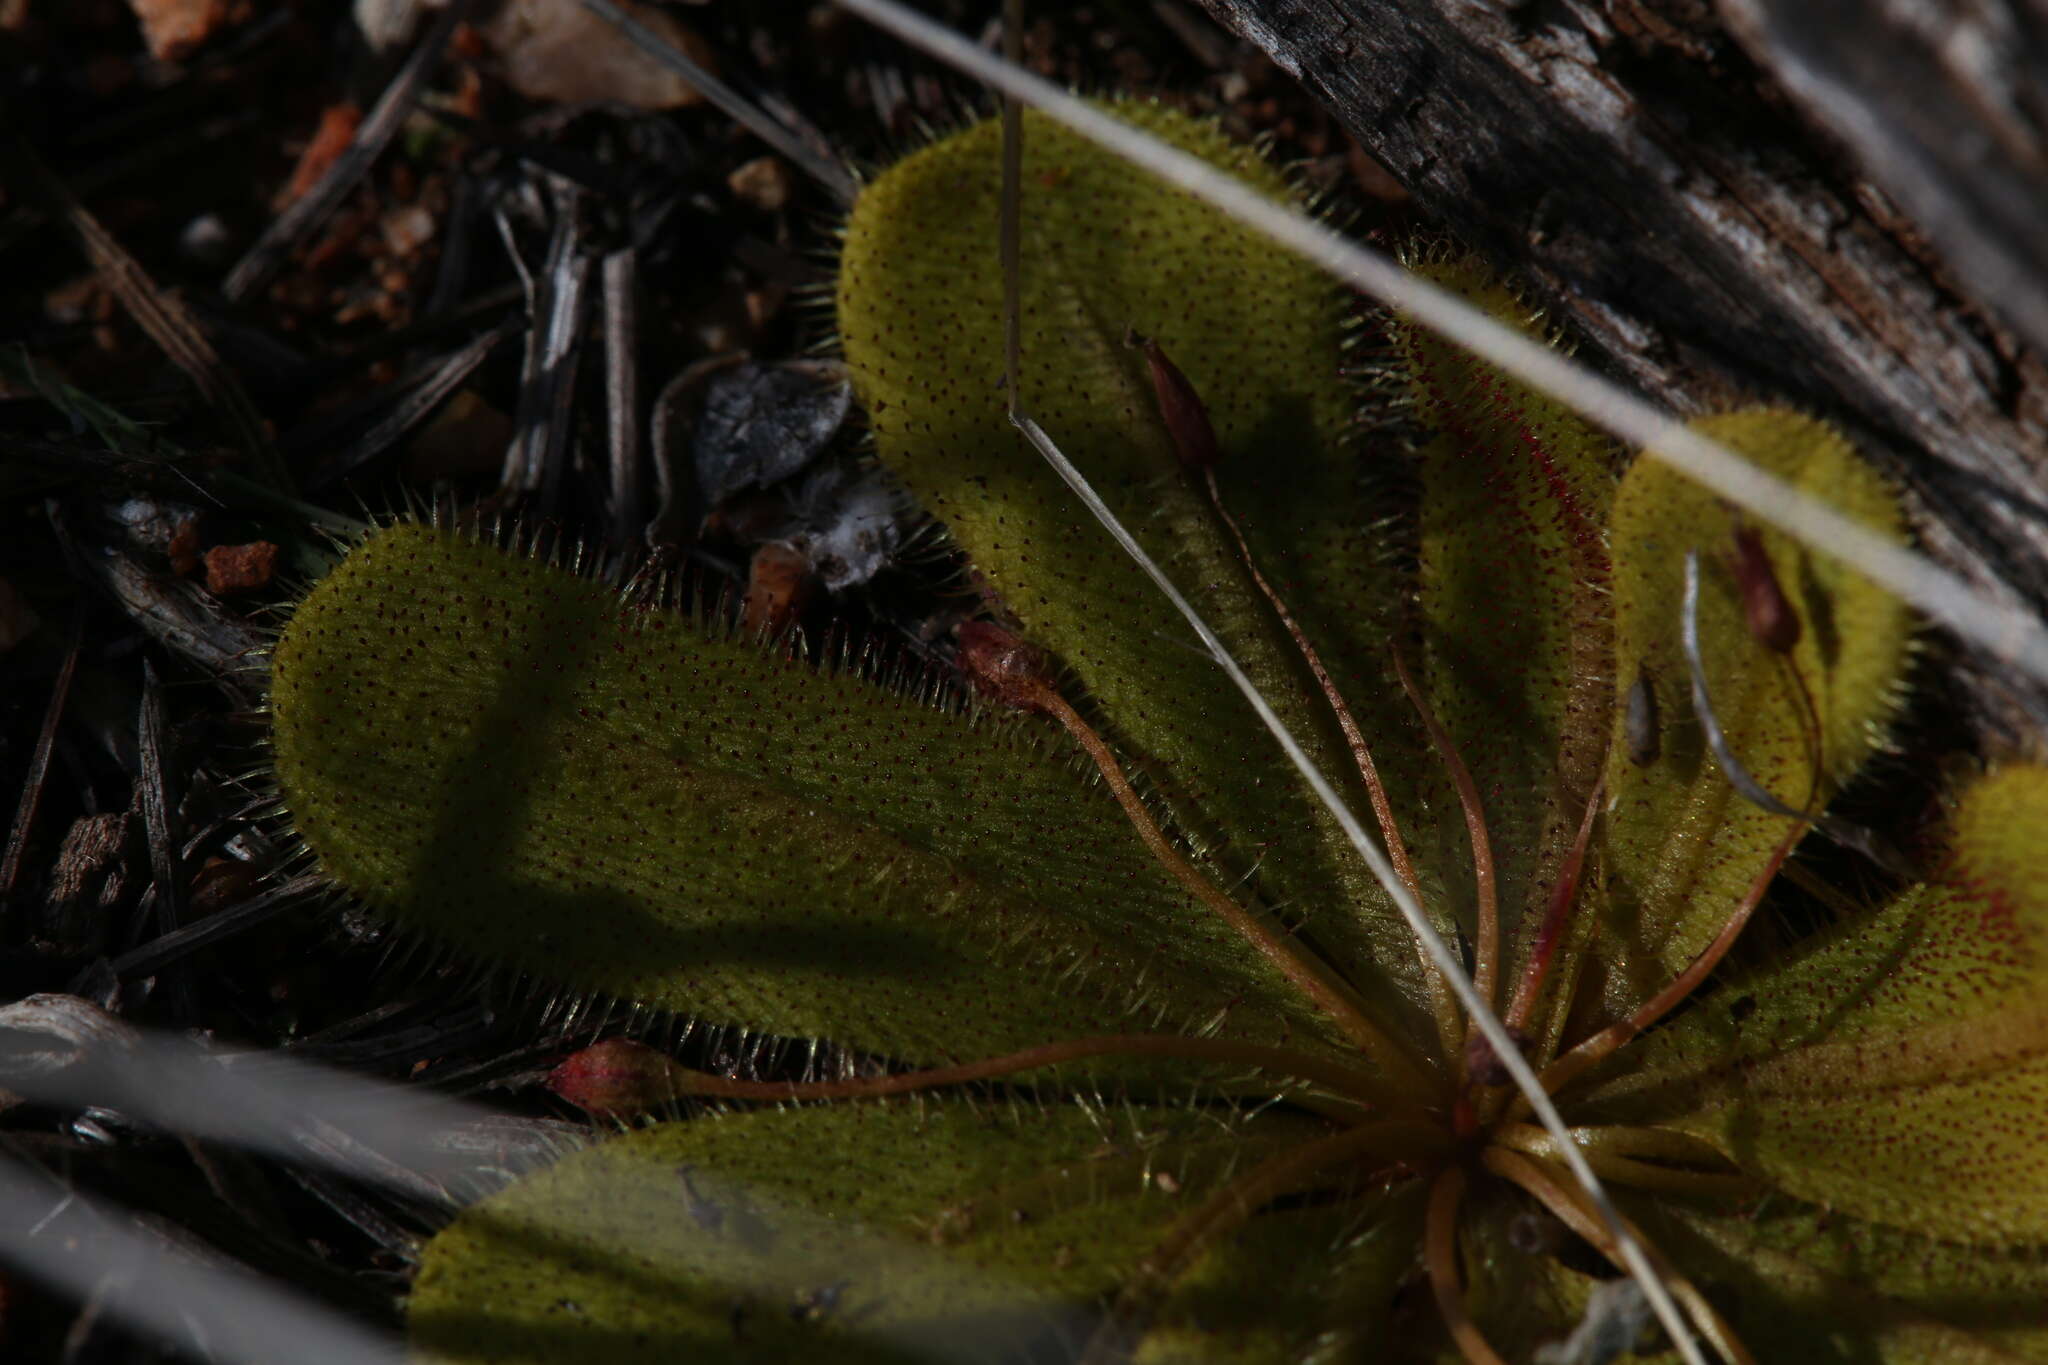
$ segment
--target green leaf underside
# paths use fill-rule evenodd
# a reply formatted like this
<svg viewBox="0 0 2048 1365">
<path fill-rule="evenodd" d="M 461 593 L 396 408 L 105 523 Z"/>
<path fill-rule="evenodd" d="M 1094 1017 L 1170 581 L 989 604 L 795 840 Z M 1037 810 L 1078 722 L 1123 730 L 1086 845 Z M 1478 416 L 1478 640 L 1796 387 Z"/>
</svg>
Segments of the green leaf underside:
<svg viewBox="0 0 2048 1365">
<path fill-rule="evenodd" d="M 1803 619 L 1801 638 L 1790 656 L 1819 711 L 1824 758 L 1817 774 L 1809 752 L 1812 734 L 1785 661 L 1749 637 L 1728 561 L 1735 523 L 1725 503 L 1658 460 L 1640 459 L 1630 468 L 1615 501 L 1612 530 L 1616 698 L 1645 674 L 1658 693 L 1662 756 L 1645 767 L 1631 761 L 1622 735 L 1623 705 L 1613 707 L 1604 866 L 1606 908 L 1593 949 L 1608 971 L 1605 989 L 1610 1013 L 1623 1016 L 1696 956 L 1732 913 L 1790 824 L 1738 796 L 1720 772 L 1694 719 L 1679 627 L 1684 555 L 1693 548 L 1701 553 L 1700 637 L 1715 711 L 1735 753 L 1763 786 L 1795 809 L 1821 806 L 1872 752 L 1896 707 L 1911 649 L 1912 620 L 1904 605 L 1836 561 L 1769 529 L 1761 532 L 1780 584 Z M 1897 543 L 1905 537 L 1893 490 L 1830 427 L 1788 411 L 1755 409 L 1695 421 L 1695 427 Z"/>
<path fill-rule="evenodd" d="M 1023 184 L 1022 400 L 1189 595 L 1332 775 L 1352 769 L 1322 703 L 1200 494 L 1177 471 L 1139 355 L 1121 344 L 1127 326 L 1156 337 L 1205 399 L 1225 454 L 1217 475 L 1265 571 L 1315 638 L 1404 795 L 1416 763 L 1390 751 L 1414 743 L 1414 725 L 1387 674 L 1385 650 L 1400 583 L 1359 488 L 1365 462 L 1341 440 L 1349 405 L 1339 375 L 1338 298 L 1310 267 L 1027 111 Z M 1001 382 L 1003 297 L 996 250 L 997 127 L 987 123 L 907 158 L 866 188 L 850 222 L 840 265 L 839 330 L 883 460 L 941 522 L 1034 641 L 1054 651 L 1101 710 L 1111 735 L 1158 784 L 1183 825 L 1212 846 L 1228 881 L 1255 867 L 1260 897 L 1306 919 L 1333 962 L 1394 1012 L 1416 985 L 1414 946 L 1368 872 L 1293 776 L 1247 706 L 1121 552 L 1007 424 Z M 1280 175 L 1211 126 L 1155 106 L 1122 102 L 1115 112 L 1280 198 L 1290 197 Z"/>
<path fill-rule="evenodd" d="M 1315 1047 L 1321 1024 L 1159 871 L 1093 773 L 1078 770 L 1055 731 L 962 714 L 959 702 L 880 684 L 853 668 L 822 671 L 667 611 L 630 606 L 604 585 L 450 532 L 404 523 L 372 534 L 299 607 L 274 653 L 276 773 L 295 824 L 327 874 L 377 912 L 461 950 L 562 985 L 778 1034 L 812 1036 L 913 1061 L 967 1060 L 1081 1035 L 1166 1029 Z"/>
<path fill-rule="evenodd" d="M 467 1211 L 429 1247 L 408 1308 L 411 1339 L 423 1359 L 486 1362 L 601 1358 L 614 1365 L 638 1361 L 1024 1359 L 1032 1346 L 1085 1341 L 1105 1301 L 1177 1217 L 1255 1161 L 1322 1130 L 1313 1121 L 1272 1115 L 1247 1120 L 1194 1111 L 900 1101 L 715 1117 L 656 1126 L 574 1155 Z M 1413 1201 L 1394 1198 L 1375 1214 L 1347 1206 L 1266 1214 L 1192 1268 L 1154 1318 L 1157 1332 L 1142 1361 L 1297 1359 L 1304 1339 L 1373 1321 L 1406 1269 Z M 1262 1285 L 1263 1303 L 1246 1302 L 1245 1259 L 1262 1255 L 1294 1264 Z"/>
<path fill-rule="evenodd" d="M 1603 598 L 1608 570 L 1602 537 L 1617 464 L 1614 444 L 1561 405 L 1403 319 L 1392 334 L 1417 417 L 1431 433 L 1421 450 L 1421 604 L 1430 697 L 1479 788 L 1496 862 L 1509 981 L 1524 963 L 1547 903 L 1550 887 L 1593 787 L 1605 740 L 1607 628 Z M 1528 308 L 1474 256 L 1417 263 L 1419 273 L 1531 336 L 1544 336 Z M 1470 866 L 1454 793 L 1438 782 L 1440 860 L 1450 868 Z M 1469 878 L 1457 890 L 1469 905 Z"/>
<path fill-rule="evenodd" d="M 1905 1232 L 1983 1248 L 2048 1247 L 2048 1151 L 2040 1119 L 2048 1107 L 2048 852 L 2038 835 L 2048 817 L 2048 769 L 2014 766 L 1979 782 L 1962 798 L 1939 879 L 1848 925 L 1781 963 L 1730 983 L 1639 1047 L 1627 1071 L 1590 1096 L 1589 1112 L 1684 1129 L 1709 1140 L 1745 1170 L 1798 1199 Z"/>
</svg>

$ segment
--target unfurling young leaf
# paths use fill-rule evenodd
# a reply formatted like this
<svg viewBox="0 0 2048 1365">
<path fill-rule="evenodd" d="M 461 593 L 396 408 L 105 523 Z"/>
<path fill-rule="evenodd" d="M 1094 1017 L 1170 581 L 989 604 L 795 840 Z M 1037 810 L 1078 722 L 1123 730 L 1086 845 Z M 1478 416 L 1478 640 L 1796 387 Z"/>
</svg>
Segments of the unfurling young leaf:
<svg viewBox="0 0 2048 1365">
<path fill-rule="evenodd" d="M 303 603 L 275 654 L 276 755 L 284 798 L 320 867 L 371 909 L 421 936 L 570 989 L 848 1050 L 824 1080 L 709 1072 L 643 1051 L 593 1050 L 556 1083 L 596 1112 L 723 1106 L 602 1142 L 468 1210 L 427 1249 L 410 1310 L 415 1349 L 443 1361 L 1031 1358 L 1153 1361 L 1524 1360 L 1616 1302 L 1617 1240 L 1344 840 L 1267 748 L 1258 722 L 1006 424 L 994 217 L 997 133 L 982 126 L 914 155 L 867 187 L 849 225 L 838 298 L 844 347 L 882 462 L 937 519 L 986 592 L 989 617 L 958 632 L 958 682 L 814 660 L 455 531 L 405 524 L 371 534 Z M 1396 320 L 1386 356 L 1414 441 L 1347 442 L 1335 299 L 1302 266 L 1046 124 L 1027 118 L 1021 403 L 1060 440 L 1333 773 L 1375 814 L 1397 870 L 1437 923 L 1463 934 L 1480 992 L 1500 1009 L 1701 1342 L 1726 1360 L 2048 1358 L 2041 951 L 2048 774 L 2015 763 L 1969 789 L 1920 880 L 1875 907 L 1830 891 L 1838 921 L 1780 959 L 1723 981 L 1715 971 L 1826 804 L 1882 743 L 1912 650 L 1905 611 L 1836 562 L 1748 524 L 1653 461 L 1631 463 L 1562 409 Z M 1904 536 L 1894 492 L 1820 422 L 1766 407 L 1703 420 L 1703 428 L 1896 541 Z M 1279 197 L 1285 182 L 1204 124 L 1128 104 L 1122 111 Z M 1528 311 L 1470 258 L 1439 256 L 1429 273 L 1521 326 Z"/>
</svg>

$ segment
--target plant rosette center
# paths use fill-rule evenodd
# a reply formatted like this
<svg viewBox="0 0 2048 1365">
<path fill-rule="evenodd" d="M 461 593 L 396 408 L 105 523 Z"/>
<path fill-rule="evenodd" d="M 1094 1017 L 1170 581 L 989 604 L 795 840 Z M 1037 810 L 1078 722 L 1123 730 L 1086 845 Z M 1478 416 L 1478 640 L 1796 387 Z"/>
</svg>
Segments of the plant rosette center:
<svg viewBox="0 0 2048 1365">
<path fill-rule="evenodd" d="M 836 302 L 842 345 L 882 463 L 943 529 L 981 596 L 949 680 L 846 653 L 829 659 L 638 599 L 474 535 L 404 523 L 369 536 L 300 605 L 273 659 L 276 766 L 287 808 L 321 868 L 375 913 L 472 959 L 718 1029 L 703 1068 L 618 1040 L 565 1062 L 556 1087 L 597 1112 L 692 1111 L 594 1144 L 465 1211 L 425 1252 L 408 1311 L 416 1352 L 445 1360 L 904 1359 L 1036 1350 L 1100 1360 L 1514 1359 L 1592 1331 L 1659 1350 L 1618 1273 L 1615 1237 L 1364 861 L 1270 742 L 1256 714 L 1060 480 L 1021 445 L 1004 412 L 997 131 L 981 125 L 918 152 L 865 187 L 847 230 Z M 1027 116 L 1018 403 L 1049 430 L 1376 832 L 1404 889 L 1469 966 L 1699 1340 L 1720 1357 L 1927 1360 L 2048 1356 L 2048 1183 L 2042 770 L 2014 763 L 1950 795 L 1945 828 L 1902 857 L 1826 809 L 1884 742 L 1913 646 L 1904 609 L 1830 559 L 1741 519 L 1653 459 L 1629 460 L 1558 406 L 1395 319 L 1346 357 L 1343 302 L 1312 272 L 1186 198 Z M 1701 428 L 1889 537 L 1904 538 L 1894 493 L 1829 427 L 1784 410 L 1754 409 L 1701 420 Z M 1118 111 L 1281 199 L 1287 182 L 1210 127 L 1148 105 Z M 1421 267 L 1511 321 L 1528 311 L 1467 259 Z M 1822 836 L 1860 849 L 1855 885 L 1829 882 L 1800 850 Z M 1792 881 L 1824 924 L 1794 941 L 1772 909 Z M 1389 416 L 1366 426 L 1349 367 L 1364 369 Z M 831 1043 L 818 1067 L 791 1063 L 788 1040 Z"/>
</svg>

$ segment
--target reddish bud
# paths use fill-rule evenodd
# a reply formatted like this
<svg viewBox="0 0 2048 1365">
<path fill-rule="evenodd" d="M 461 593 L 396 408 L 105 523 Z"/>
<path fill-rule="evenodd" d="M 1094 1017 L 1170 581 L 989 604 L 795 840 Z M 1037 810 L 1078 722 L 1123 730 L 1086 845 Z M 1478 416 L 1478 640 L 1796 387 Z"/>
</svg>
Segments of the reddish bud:
<svg viewBox="0 0 2048 1365">
<path fill-rule="evenodd" d="M 1739 522 L 1734 531 L 1735 548 L 1731 566 L 1741 594 L 1747 628 L 1752 637 L 1767 648 L 1779 653 L 1788 653 L 1799 640 L 1802 628 L 1800 618 L 1779 584 L 1771 561 L 1758 531 Z"/>
<path fill-rule="evenodd" d="M 583 1049 L 567 1057 L 548 1075 L 545 1085 L 560 1097 L 594 1115 L 631 1116 L 662 1108 L 688 1092 L 685 1070 L 654 1048 L 622 1038 L 611 1038 Z"/>
<path fill-rule="evenodd" d="M 1160 415 L 1184 469 L 1191 472 L 1210 468 L 1220 460 L 1220 449 L 1207 409 L 1193 385 L 1153 339 L 1129 331 L 1125 341 L 1142 349 L 1148 366 Z"/>
<path fill-rule="evenodd" d="M 1019 710 L 1034 711 L 1043 709 L 1043 697 L 1053 689 L 1045 654 L 1009 631 L 990 622 L 968 621 L 957 627 L 958 661 L 961 669 L 980 692 L 1003 705 Z"/>
</svg>

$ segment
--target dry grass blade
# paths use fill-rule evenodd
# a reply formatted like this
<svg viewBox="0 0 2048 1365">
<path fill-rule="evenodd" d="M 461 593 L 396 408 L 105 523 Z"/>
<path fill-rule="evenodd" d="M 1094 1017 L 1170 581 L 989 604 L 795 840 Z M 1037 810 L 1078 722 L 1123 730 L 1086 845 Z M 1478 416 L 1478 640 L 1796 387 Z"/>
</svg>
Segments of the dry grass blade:
<svg viewBox="0 0 2048 1365">
<path fill-rule="evenodd" d="M 584 7 L 618 29 L 642 50 L 676 72 L 711 103 L 774 148 L 830 191 L 843 204 L 851 204 L 858 193 L 858 183 L 845 166 L 821 154 L 782 123 L 702 68 L 608 0 L 580 0 Z"/>
<path fill-rule="evenodd" d="M 638 253 L 633 247 L 622 247 L 604 254 L 600 270 L 605 360 L 606 425 L 611 483 L 611 532 L 614 543 L 621 547 L 636 544 L 643 529 L 641 440 L 638 356 Z"/>
<path fill-rule="evenodd" d="M 183 927 L 185 899 L 177 849 L 182 840 L 178 818 L 179 796 L 166 750 L 168 721 L 161 686 L 153 666 L 145 659 L 143 673 L 143 696 L 138 722 L 138 743 L 141 768 L 139 783 L 143 819 L 149 851 L 157 920 L 163 932 L 171 932 Z"/>
<path fill-rule="evenodd" d="M 1004 361 L 1008 408 L 1013 417 L 1019 415 L 1018 386 L 1021 360 L 1020 255 L 1021 174 L 1023 150 L 1022 116 L 1016 101 L 1006 96 L 1001 100 L 1002 138 L 1002 206 L 999 227 L 999 245 L 1005 297 L 1004 334 Z M 1004 0 L 1004 56 L 1009 62 L 1021 63 L 1024 20 L 1023 0 Z"/>
<path fill-rule="evenodd" d="M 318 492 L 334 486 L 417 431 L 467 382 L 504 341 L 521 329 L 517 321 L 507 318 L 438 361 L 394 400 L 385 390 L 377 393 L 368 401 L 383 412 L 371 426 L 324 459 L 307 477 L 307 489 Z M 334 423 L 324 420 L 301 431 L 288 440 L 287 447 L 310 449 L 327 444 L 321 439 Z M 357 416 L 352 408 L 335 415 L 337 420 Z"/>
<path fill-rule="evenodd" d="M 533 279 L 532 306 L 514 440 L 507 446 L 501 492 L 535 495 L 534 512 L 551 515 L 569 453 L 571 414 L 585 342 L 584 322 L 590 305 L 590 282 L 599 265 L 599 254 L 589 242 L 588 206 L 583 191 L 565 181 L 555 180 L 549 198 L 554 222 L 543 273 Z M 515 264 L 524 271 L 514 243 L 507 237 Z"/>
<path fill-rule="evenodd" d="M 112 1276 L 127 1270 L 133 1278 L 117 1293 L 98 1298 L 104 1309 L 167 1343 L 188 1340 L 198 1331 L 212 1359 L 258 1365 L 287 1360 L 312 1365 L 397 1365 L 406 1356 L 400 1342 L 232 1263 L 167 1254 L 160 1241 L 145 1236 L 130 1218 L 11 1159 L 0 1159 L 0 1258 L 21 1267 L 45 1283 L 84 1302 L 93 1302 Z M 89 1231 L 68 1227 L 68 1220 L 81 1217 L 93 1224 Z"/>
<path fill-rule="evenodd" d="M 377 1184 L 432 1206 L 450 1203 L 449 1187 L 469 1180 L 473 1163 L 442 1145 L 444 1134 L 489 1122 L 489 1111 L 423 1091 L 330 1071 L 273 1053 L 238 1057 L 212 1053 L 179 1037 L 134 1029 L 75 996 L 32 996 L 0 1011 L 0 1086 L 29 1100 L 55 1106 L 106 1107 L 166 1129 Z"/>
<path fill-rule="evenodd" d="M 24 779 L 21 794 L 0 863 L 0 910 L 9 904 L 19 879 L 23 857 L 37 814 L 56 734 L 75 674 L 83 641 L 83 616 L 74 625 L 71 640 L 54 685 Z"/>
<path fill-rule="evenodd" d="M 111 962 L 111 971 L 116 978 L 131 979 L 157 974 L 161 969 L 197 951 L 251 929 L 301 905 L 325 888 L 325 880 L 316 874 L 306 874 L 275 885 L 233 907 L 208 914 L 197 920 L 139 945 Z"/>
<path fill-rule="evenodd" d="M 293 485 L 258 412 L 232 370 L 225 365 L 199 325 L 180 300 L 158 287 L 139 263 L 17 136 L 0 136 L 0 164 L 7 165 L 9 181 L 21 192 L 32 194 L 72 230 L 101 281 L 164 354 L 190 378 L 206 401 L 227 418 L 261 479 L 277 490 L 290 491 Z"/>
<path fill-rule="evenodd" d="M 459 0 L 446 9 L 364 119 L 350 143 L 318 182 L 277 216 L 228 275 L 222 287 L 226 298 L 238 302 L 269 281 L 285 260 L 292 244 L 334 212 L 403 126 L 458 25 L 468 17 L 474 0 Z"/>
</svg>

